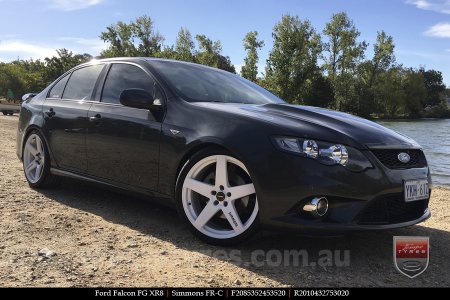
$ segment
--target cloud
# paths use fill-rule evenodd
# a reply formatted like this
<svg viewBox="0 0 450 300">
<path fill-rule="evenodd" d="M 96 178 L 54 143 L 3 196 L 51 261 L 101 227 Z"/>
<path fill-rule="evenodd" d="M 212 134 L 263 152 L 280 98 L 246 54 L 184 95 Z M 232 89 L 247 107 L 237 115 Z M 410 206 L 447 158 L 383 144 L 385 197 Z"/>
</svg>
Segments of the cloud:
<svg viewBox="0 0 450 300">
<path fill-rule="evenodd" d="M 425 35 L 433 37 L 446 38 L 450 38 L 450 23 L 439 23 L 429 28 L 425 33 Z"/>
<path fill-rule="evenodd" d="M 15 59 L 18 57 L 29 59 L 27 58 L 40 59 L 56 55 L 55 47 L 47 47 L 25 42 L 18 40 L 16 41 L 12 41 L 0 42 L 0 53 L 4 56 L 6 55 Z"/>
<path fill-rule="evenodd" d="M 409 4 L 415 5 L 418 9 L 433 11 L 445 14 L 450 14 L 450 1 L 448 0 L 407 0 L 406 3 Z"/>
<path fill-rule="evenodd" d="M 48 4 L 49 2 L 49 7 L 53 9 L 65 11 L 71 11 L 85 9 L 94 6 L 98 5 L 105 1 L 106 0 L 47 0 Z"/>
<path fill-rule="evenodd" d="M 88 53 L 95 56 L 99 54 L 102 50 L 107 48 L 108 44 L 99 39 L 91 38 L 67 37 L 62 37 L 49 44 L 38 44 L 21 40 L 13 39 L 0 41 L 0 55 L 3 59 L 0 61 L 13 60 L 18 58 L 25 59 L 33 58 L 34 59 L 42 59 L 48 57 L 57 56 L 56 49 L 66 48 L 67 49 L 75 54 Z"/>
<path fill-rule="evenodd" d="M 398 48 L 400 49 L 397 49 L 396 53 L 402 56 L 415 57 L 419 58 L 423 61 L 426 61 L 430 63 L 437 63 L 450 62 L 450 57 L 447 53 L 443 52 L 422 52 L 408 49 L 404 49 Z M 450 52 L 450 49 L 447 50 Z"/>
<path fill-rule="evenodd" d="M 94 52 L 100 53 L 103 49 L 107 48 L 108 44 L 99 39 L 91 38 L 69 37 L 62 37 L 58 39 L 64 42 L 72 43 L 74 45 L 79 46 L 85 50 L 82 51 Z"/>
</svg>

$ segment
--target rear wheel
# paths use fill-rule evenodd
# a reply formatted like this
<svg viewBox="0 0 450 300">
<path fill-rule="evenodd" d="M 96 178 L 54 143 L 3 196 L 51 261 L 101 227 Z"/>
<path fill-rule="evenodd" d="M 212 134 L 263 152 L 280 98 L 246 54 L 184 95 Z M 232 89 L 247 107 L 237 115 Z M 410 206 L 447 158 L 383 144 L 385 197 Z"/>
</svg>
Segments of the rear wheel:
<svg viewBox="0 0 450 300">
<path fill-rule="evenodd" d="M 8 112 L 3 111 L 3 113 L 2 111 L 3 115 L 6 115 L 4 116 L 8 115 Z"/>
<path fill-rule="evenodd" d="M 181 216 L 187 223 L 191 231 L 198 237 L 208 243 L 219 245 L 232 245 L 250 238 L 257 230 L 259 226 L 258 213 L 259 209 L 256 191 L 248 171 L 243 163 L 236 158 L 219 150 L 206 150 L 196 155 L 188 161 L 180 173 L 177 183 L 177 207 Z"/>
<path fill-rule="evenodd" d="M 34 188 L 43 188 L 55 186 L 60 183 L 60 178 L 50 173 L 50 159 L 48 151 L 41 134 L 37 131 L 32 131 L 27 137 L 24 145 L 23 154 L 23 165 L 25 176 L 30 186 Z"/>
</svg>

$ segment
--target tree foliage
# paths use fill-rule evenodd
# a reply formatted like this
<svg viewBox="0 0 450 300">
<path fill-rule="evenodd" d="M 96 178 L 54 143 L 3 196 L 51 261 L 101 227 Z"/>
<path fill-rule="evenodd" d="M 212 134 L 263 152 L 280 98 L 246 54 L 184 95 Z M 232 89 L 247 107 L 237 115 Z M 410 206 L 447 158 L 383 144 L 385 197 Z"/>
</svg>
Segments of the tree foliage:
<svg viewBox="0 0 450 300">
<path fill-rule="evenodd" d="M 213 41 L 209 38 L 204 35 L 196 35 L 196 39 L 199 45 L 199 50 L 196 51 L 195 61 L 200 64 L 201 64 L 221 69 L 234 73 L 236 73 L 234 65 L 231 62 L 230 58 L 227 55 L 226 57 L 221 54 L 222 50 L 222 46 L 220 41 Z"/>
<path fill-rule="evenodd" d="M 22 95 L 28 92 L 38 92 L 44 89 L 49 84 L 67 71 L 76 66 L 92 59 L 92 56 L 88 54 L 74 54 L 70 51 L 66 49 L 59 49 L 56 56 L 42 60 L 17 60 L 10 63 L 0 63 L 0 97 L 6 97 L 8 90 L 12 91 L 15 100 L 20 99 Z"/>
<path fill-rule="evenodd" d="M 296 16 L 284 15 L 281 21 L 274 26 L 273 33 L 274 45 L 267 61 L 265 81 L 268 88 L 283 99 L 292 103 L 302 103 L 304 98 L 311 92 L 313 82 L 319 71 L 318 63 L 318 59 L 322 49 L 322 45 L 320 37 L 311 25 L 309 21 L 302 21 Z"/>
<path fill-rule="evenodd" d="M 440 71 L 432 70 L 425 70 L 423 67 L 418 70 L 423 76 L 427 93 L 423 103 L 425 107 L 430 106 L 430 107 L 440 105 L 445 101 L 445 96 L 446 87 L 443 81 L 442 73 Z"/>
<path fill-rule="evenodd" d="M 244 59 L 244 64 L 241 69 L 241 76 L 256 83 L 258 72 L 258 66 L 257 66 L 259 59 L 258 52 L 264 45 L 264 41 L 258 39 L 258 31 L 252 31 L 248 32 L 243 41 L 244 48 L 247 52 L 247 55 Z"/>
<path fill-rule="evenodd" d="M 136 20 L 129 23 L 125 23 L 120 21 L 107 27 L 105 31 L 100 34 L 100 38 L 110 46 L 108 48 L 101 52 L 100 56 L 104 58 L 113 57 L 133 57 L 138 56 L 147 57 L 154 56 L 161 51 L 164 39 L 154 28 L 153 20 L 148 16 L 144 15 L 137 18 Z"/>
<path fill-rule="evenodd" d="M 368 44 L 360 39 L 360 33 L 353 22 L 346 13 L 338 13 L 333 15 L 321 34 L 316 31 L 309 20 L 302 20 L 297 16 L 283 15 L 272 31 L 273 43 L 266 63 L 264 76 L 258 76 L 259 51 L 264 47 L 264 42 L 258 38 L 258 31 L 249 31 L 243 39 L 243 45 L 246 55 L 241 72 L 242 76 L 263 86 L 288 102 L 337 109 L 365 117 L 450 117 L 446 98 L 450 97 L 450 90 L 444 85 L 442 74 L 439 70 L 415 69 L 405 67 L 396 63 L 394 38 L 383 31 L 379 31 L 372 47 L 373 57 L 365 57 Z M 100 57 L 119 57 L 136 56 L 165 58 L 198 63 L 235 73 L 235 68 L 228 56 L 224 55 L 221 41 L 212 39 L 203 34 L 192 35 L 188 29 L 183 27 L 179 30 L 174 45 L 164 45 L 165 38 L 157 31 L 153 20 L 149 16 L 143 15 L 128 23 L 120 21 L 107 27 L 99 36 L 109 46 L 101 52 Z M 8 63 L 0 63 L 0 98 L 11 96 L 17 100 L 26 92 L 38 92 L 71 68 L 93 58 L 88 54 L 75 54 L 66 49 L 59 49 L 56 56 L 46 58 L 42 60 L 18 60 Z"/>
<path fill-rule="evenodd" d="M 44 79 L 47 82 L 51 82 L 62 75 L 67 71 L 76 66 L 91 60 L 93 57 L 88 54 L 74 54 L 70 51 L 66 49 L 60 49 L 56 51 L 57 55 L 50 58 L 45 58 L 44 61 L 45 68 Z"/>
<path fill-rule="evenodd" d="M 195 44 L 192 38 L 192 36 L 189 30 L 185 28 L 182 27 L 178 33 L 177 39 L 176 40 L 174 52 L 175 52 L 175 58 L 178 60 L 190 62 L 195 62 Z"/>
</svg>

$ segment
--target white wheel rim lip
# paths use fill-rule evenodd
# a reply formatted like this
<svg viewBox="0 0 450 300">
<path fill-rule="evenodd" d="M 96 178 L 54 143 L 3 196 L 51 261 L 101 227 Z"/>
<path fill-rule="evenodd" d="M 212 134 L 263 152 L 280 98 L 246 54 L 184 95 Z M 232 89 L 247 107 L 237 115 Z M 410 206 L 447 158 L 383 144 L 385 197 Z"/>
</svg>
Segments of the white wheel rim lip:
<svg viewBox="0 0 450 300">
<path fill-rule="evenodd" d="M 34 183 L 38 182 L 41 178 L 43 173 L 45 161 L 45 154 L 42 139 L 36 134 L 31 134 L 27 139 L 24 149 L 23 158 L 24 172 L 29 182 Z"/>
<path fill-rule="evenodd" d="M 238 166 L 250 176 L 250 175 L 244 164 L 238 160 L 232 157 L 224 155 L 213 155 L 205 158 L 196 163 L 189 171 L 183 184 L 182 193 L 182 201 L 184 212 L 188 219 L 195 228 L 206 236 L 217 239 L 228 239 L 233 238 L 242 234 L 253 224 L 257 216 L 259 209 L 257 196 L 256 198 L 253 210 L 250 216 L 244 224 L 242 224 L 242 228 L 231 230 L 225 230 L 227 229 L 219 230 L 207 225 L 210 219 L 202 226 L 196 226 L 196 221 L 201 213 L 197 214 L 192 206 L 188 204 L 192 202 L 192 196 L 193 190 L 187 186 L 187 180 L 192 179 L 202 170 L 212 164 L 217 163 L 217 158 L 225 158 L 227 163 L 231 163 Z M 207 204 L 212 202 L 215 196 L 209 195 L 210 199 Z M 234 228 L 231 219 L 227 218 L 232 228 Z M 234 207 L 234 201 L 228 205 Z M 222 211 L 226 216 L 226 211 Z M 254 188 L 253 183 L 250 185 Z M 249 194 L 250 195 L 256 194 L 255 193 Z"/>
</svg>

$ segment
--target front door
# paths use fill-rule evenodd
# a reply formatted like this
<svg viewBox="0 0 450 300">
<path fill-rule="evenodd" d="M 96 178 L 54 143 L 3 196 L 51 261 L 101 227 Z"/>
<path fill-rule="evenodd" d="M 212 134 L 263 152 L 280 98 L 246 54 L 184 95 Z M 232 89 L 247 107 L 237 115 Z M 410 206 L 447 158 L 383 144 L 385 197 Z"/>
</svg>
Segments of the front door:
<svg viewBox="0 0 450 300">
<path fill-rule="evenodd" d="M 92 176 L 153 191 L 157 191 L 158 179 L 159 151 L 159 144 L 161 129 L 161 122 L 157 120 L 149 110 L 127 107 L 120 104 L 120 95 L 123 90 L 133 88 L 144 89 L 152 95 L 158 94 L 158 89 L 154 80 L 146 71 L 136 65 L 121 63 L 113 63 L 106 77 L 100 102 L 94 103 L 88 112 L 89 126 L 86 143 L 87 144 L 88 174 Z"/>
</svg>

